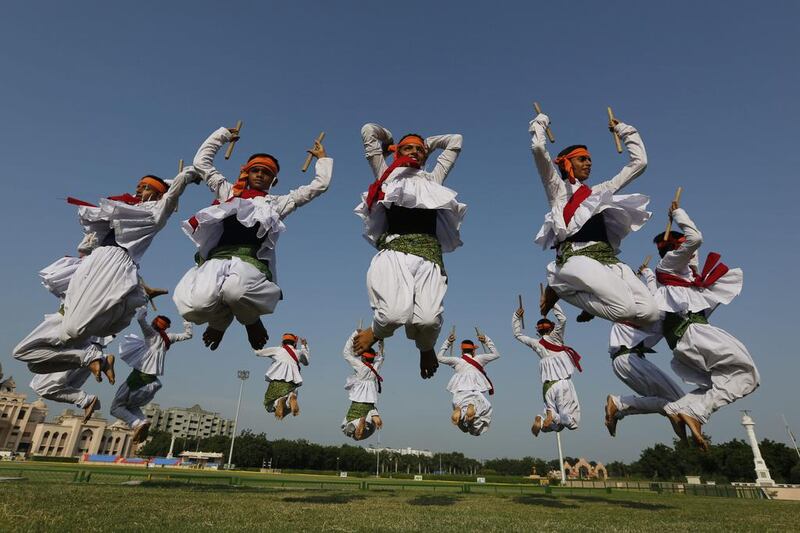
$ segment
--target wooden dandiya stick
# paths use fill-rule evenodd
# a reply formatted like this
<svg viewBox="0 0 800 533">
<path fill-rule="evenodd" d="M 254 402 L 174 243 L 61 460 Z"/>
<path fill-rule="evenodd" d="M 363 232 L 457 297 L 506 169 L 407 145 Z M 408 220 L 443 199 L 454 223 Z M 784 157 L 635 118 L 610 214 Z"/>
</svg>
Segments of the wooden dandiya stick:
<svg viewBox="0 0 800 533">
<path fill-rule="evenodd" d="M 456 328 L 454 324 L 451 329 L 450 335 L 454 337 L 455 337 Z M 452 344 L 450 346 L 450 355 L 452 358 L 453 354 L 453 347 L 454 349 L 455 339 Z"/>
<path fill-rule="evenodd" d="M 610 106 L 606 108 L 607 110 L 609 125 L 612 129 L 612 133 L 614 140 L 617 153 L 622 153 L 622 148 L 620 139 L 618 134 L 613 130 L 614 124 L 613 125 L 614 117 L 613 112 Z"/>
<path fill-rule="evenodd" d="M 641 274 L 644 269 L 648 267 L 652 257 L 651 255 L 648 255 L 640 266 L 637 272 L 639 274 Z"/>
<path fill-rule="evenodd" d="M 359 319 L 358 326 L 357 325 L 357 330 L 360 331 L 363 329 L 363 319 Z"/>
<path fill-rule="evenodd" d="M 230 159 L 235 145 L 237 141 L 236 139 L 229 144 L 224 157 L 226 160 Z M 234 129 L 236 130 L 236 134 L 239 135 L 243 122 L 239 120 L 236 125 Z"/>
<path fill-rule="evenodd" d="M 301 169 L 302 172 L 306 172 L 310 165 L 312 160 L 313 156 L 310 152 L 307 156 Z M 325 132 L 323 130 L 316 139 L 316 142 L 321 143 L 323 140 L 325 136 Z"/>
<path fill-rule="evenodd" d="M 667 224 L 666 231 L 664 235 L 663 241 L 668 241 L 671 230 L 672 222 L 672 217 L 670 216 Z M 682 191 L 682 187 L 679 186 L 677 190 L 673 201 L 679 204 Z"/>
<path fill-rule="evenodd" d="M 475 331 L 477 336 L 481 338 L 482 334 L 477 326 L 475 326 Z M 488 351 L 485 344 L 479 339 L 484 350 L 484 351 L 488 352 Z"/>
<path fill-rule="evenodd" d="M 178 169 L 178 173 L 180 173 L 183 171 L 184 165 L 184 161 L 183 159 L 179 159 Z"/>
<path fill-rule="evenodd" d="M 523 309 L 522 295 L 520 294 L 518 295 L 519 307 L 521 309 Z M 522 328 L 524 329 L 525 327 L 524 319 L 524 315 L 520 317 L 521 321 Z"/>
<path fill-rule="evenodd" d="M 556 142 L 554 136 L 550 127 L 548 126 L 545 130 L 548 140 L 552 143 Z M 538 103 L 539 102 L 534 102 L 534 108 L 537 113 L 538 114 L 542 114 L 542 111 Z"/>
</svg>

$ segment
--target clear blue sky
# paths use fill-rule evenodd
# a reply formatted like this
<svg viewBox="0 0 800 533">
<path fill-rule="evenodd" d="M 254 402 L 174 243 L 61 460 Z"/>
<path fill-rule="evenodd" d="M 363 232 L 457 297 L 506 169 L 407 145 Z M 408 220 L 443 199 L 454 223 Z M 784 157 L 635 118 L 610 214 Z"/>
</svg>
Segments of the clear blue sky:
<svg viewBox="0 0 800 533">
<path fill-rule="evenodd" d="M 684 187 L 683 204 L 703 231 L 708 247 L 745 271 L 745 290 L 732 305 L 715 313 L 714 321 L 747 344 L 761 371 L 763 385 L 750 397 L 717 413 L 706 428 L 716 442 L 744 436 L 738 409 L 752 409 L 758 435 L 786 442 L 780 412 L 800 432 L 796 383 L 800 367 L 793 333 L 797 287 L 789 278 L 798 260 L 797 226 L 799 82 L 796 2 L 669 2 L 573 2 L 555 7 L 532 2 L 411 2 L 308 2 L 171 2 L 35 2 L 6 4 L 0 26 L 2 184 L 5 188 L 0 336 L 6 354 L 56 303 L 40 286 L 35 272 L 59 256 L 72 253 L 81 233 L 73 209 L 60 200 L 69 195 L 90 200 L 131 190 L 144 172 L 172 177 L 179 158 L 189 160 L 210 131 L 241 119 L 246 123 L 233 159 L 218 166 L 230 177 L 249 153 L 268 150 L 282 160 L 280 193 L 311 178 L 299 172 L 306 148 L 321 129 L 327 132 L 326 147 L 335 160 L 331 191 L 289 217 L 277 251 L 285 299 L 265 322 L 274 339 L 287 329 L 309 338 L 313 364 L 304 371 L 300 417 L 277 422 L 262 409 L 264 360 L 252 356 L 242 328 L 234 324 L 217 353 L 206 350 L 198 339 L 173 347 L 157 402 L 165 406 L 198 404 L 232 417 L 238 388 L 236 369 L 250 369 L 240 426 L 282 437 L 341 444 L 340 421 L 349 404 L 342 385 L 351 368 L 340 358 L 343 342 L 361 318 L 370 318 L 364 275 L 374 252 L 361 236 L 361 222 L 351 211 L 372 178 L 364 158 L 358 129 L 364 122 L 380 122 L 396 133 L 463 133 L 464 151 L 447 182 L 470 207 L 462 234 L 464 246 L 444 259 L 450 276 L 444 327 L 456 324 L 461 338 L 479 324 L 495 341 L 503 357 L 488 367 L 497 389 L 492 429 L 479 439 L 462 434 L 449 423 L 448 367 L 426 382 L 419 379 L 414 345 L 400 334 L 388 341 L 381 410 L 385 421 L 381 444 L 462 451 L 474 457 L 555 455 L 555 437 L 532 439 L 528 427 L 542 403 L 536 356 L 511 337 L 510 318 L 520 291 L 532 307 L 550 254 L 532 244 L 547 205 L 530 156 L 527 126 L 535 99 L 550 113 L 558 147 L 587 143 L 594 156 L 593 182 L 609 176 L 624 165 L 605 126 L 605 105 L 612 105 L 619 118 L 638 127 L 649 151 L 649 169 L 629 190 L 652 197 L 653 222 L 623 242 L 623 259 L 636 265 L 651 251 L 651 235 L 663 230 L 667 205 L 678 184 Z M 656 416 L 625 419 L 613 440 L 602 425 L 602 405 L 608 392 L 627 392 L 612 374 L 607 351 L 608 324 L 598 320 L 586 325 L 570 322 L 566 340 L 584 356 L 584 372 L 575 378 L 584 414 L 580 430 L 564 434 L 565 453 L 600 460 L 634 460 L 641 448 L 672 437 L 666 420 Z M 151 285 L 173 287 L 192 263 L 193 248 L 178 223 L 212 200 L 206 188 L 194 187 L 182 197 L 180 209 L 143 259 L 141 272 Z M 4 354 L 2 367 L 27 391 L 28 371 Z M 113 388 L 89 383 L 88 389 L 99 392 L 107 414 Z M 662 344 L 654 361 L 668 369 L 669 350 Z M 160 309 L 177 319 L 171 299 L 160 299 Z"/>
</svg>

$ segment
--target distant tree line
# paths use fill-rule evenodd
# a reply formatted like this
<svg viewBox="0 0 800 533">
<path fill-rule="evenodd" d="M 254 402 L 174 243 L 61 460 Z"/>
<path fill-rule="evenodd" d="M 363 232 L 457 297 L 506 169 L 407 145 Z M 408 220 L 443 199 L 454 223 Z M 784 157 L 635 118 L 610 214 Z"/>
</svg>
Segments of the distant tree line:
<svg viewBox="0 0 800 533">
<path fill-rule="evenodd" d="M 244 430 L 236 439 L 233 458 L 233 463 L 242 468 L 256 468 L 264 466 L 286 470 L 343 471 L 373 473 L 378 468 L 382 474 L 424 474 L 529 476 L 535 467 L 537 475 L 546 476 L 548 472 L 559 469 L 558 459 L 546 460 L 528 456 L 521 458 L 498 458 L 481 461 L 467 457 L 459 452 L 435 453 L 432 458 L 384 452 L 378 457 L 360 446 L 350 445 L 331 446 L 312 443 L 305 440 L 269 440 L 265 434 Z M 676 440 L 672 446 L 657 444 L 642 451 L 638 460 L 628 464 L 617 461 L 605 464 L 609 477 L 666 481 L 685 481 L 685 475 L 700 475 L 704 479 L 720 482 L 753 481 L 755 476 L 752 452 L 749 445 L 741 440 L 736 439 L 720 444 L 712 444 L 709 452 L 703 453 Z M 795 451 L 784 444 L 765 439 L 760 442 L 761 452 L 775 482 L 800 483 L 800 461 Z M 226 460 L 230 445 L 230 438 L 217 436 L 205 439 L 176 439 L 173 452 L 175 456 L 185 450 L 223 453 Z M 169 450 L 171 436 L 166 432 L 152 431 L 150 439 L 140 452 L 140 456 L 165 456 Z M 565 461 L 575 464 L 576 458 L 566 456 Z"/>
</svg>

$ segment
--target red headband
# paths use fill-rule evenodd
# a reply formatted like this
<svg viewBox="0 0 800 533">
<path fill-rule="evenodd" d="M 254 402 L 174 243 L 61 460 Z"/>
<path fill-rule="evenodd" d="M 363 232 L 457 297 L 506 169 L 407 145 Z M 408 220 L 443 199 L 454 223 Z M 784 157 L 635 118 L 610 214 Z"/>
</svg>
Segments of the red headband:
<svg viewBox="0 0 800 533">
<path fill-rule="evenodd" d="M 591 157 L 590 153 L 584 148 L 577 148 L 564 155 L 557 157 L 554 162 L 567 173 L 570 183 L 576 183 L 573 166 L 570 159 L 581 156 Z"/>
</svg>

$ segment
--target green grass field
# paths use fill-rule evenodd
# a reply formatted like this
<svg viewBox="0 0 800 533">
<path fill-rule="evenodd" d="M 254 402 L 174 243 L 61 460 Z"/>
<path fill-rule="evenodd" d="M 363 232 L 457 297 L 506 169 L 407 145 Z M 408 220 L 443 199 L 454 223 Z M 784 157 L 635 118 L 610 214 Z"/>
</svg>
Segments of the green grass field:
<svg viewBox="0 0 800 533">
<path fill-rule="evenodd" d="M 280 531 L 413 531 L 417 530 L 454 531 L 458 530 L 517 531 L 545 528 L 560 531 L 589 530 L 640 531 L 796 531 L 800 529 L 800 503 L 744 499 L 594 490 L 557 490 L 550 494 L 528 487 L 514 494 L 511 484 L 508 492 L 463 494 L 447 490 L 449 484 L 431 482 L 404 489 L 384 483 L 379 490 L 355 490 L 350 487 L 323 484 L 337 480 L 328 476 L 282 475 L 271 479 L 318 481 L 328 488 L 322 490 L 311 484 L 298 486 L 223 485 L 224 476 L 163 479 L 132 476 L 134 486 L 121 475 L 131 469 L 112 467 L 89 467 L 93 474 L 92 483 L 72 483 L 70 469 L 51 468 L 49 478 L 42 469 L 28 466 L 20 468 L 27 480 L 0 483 L 0 530 L 5 531 L 154 531 L 261 530 Z M 13 473 L 2 467 L 0 477 Z M 240 473 L 255 479 L 264 475 Z M 94 475 L 108 476 L 95 483 Z"/>
</svg>

